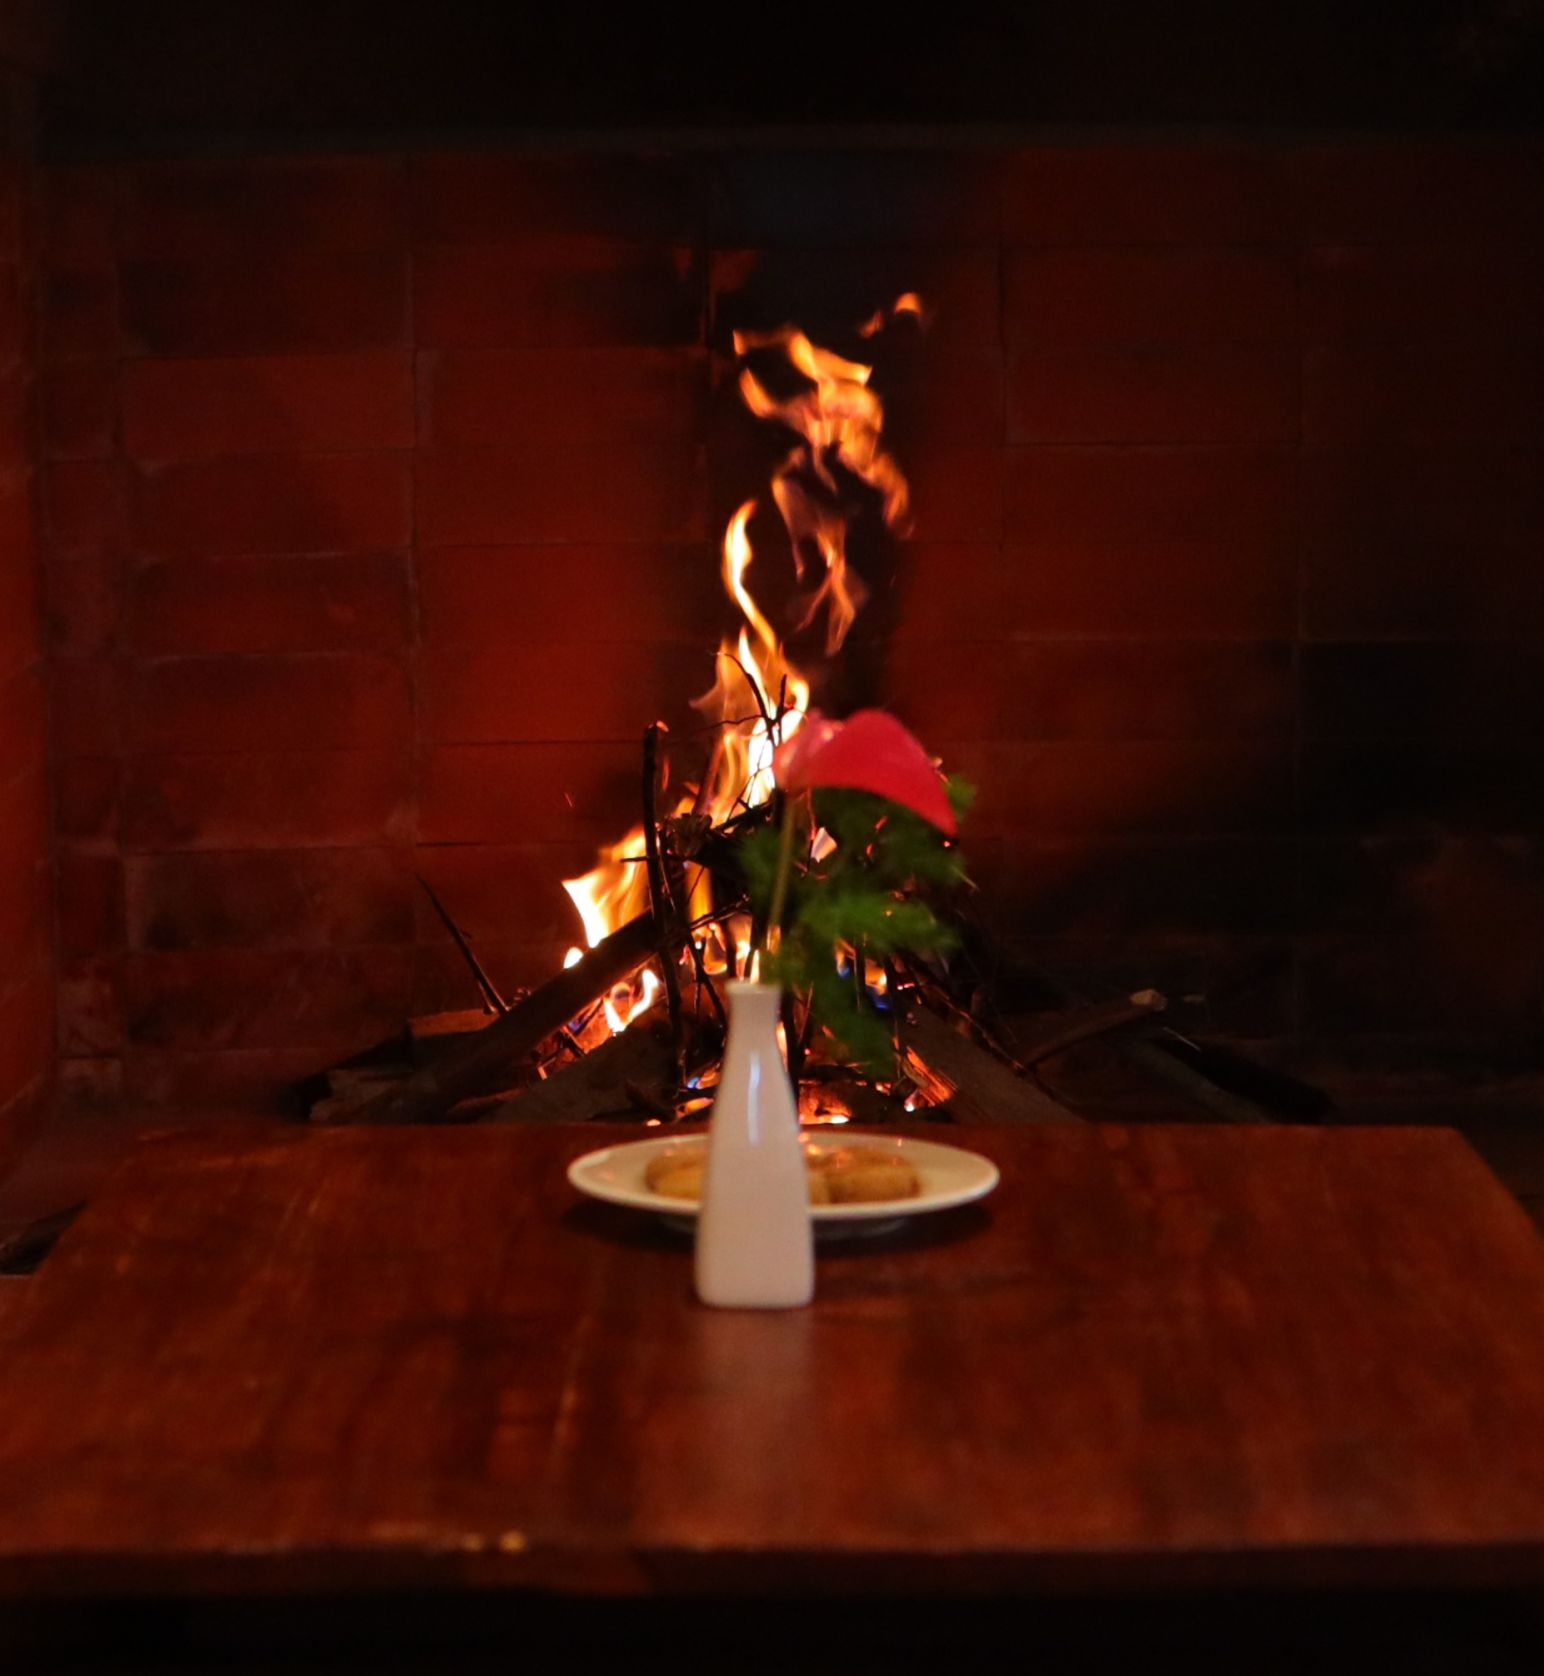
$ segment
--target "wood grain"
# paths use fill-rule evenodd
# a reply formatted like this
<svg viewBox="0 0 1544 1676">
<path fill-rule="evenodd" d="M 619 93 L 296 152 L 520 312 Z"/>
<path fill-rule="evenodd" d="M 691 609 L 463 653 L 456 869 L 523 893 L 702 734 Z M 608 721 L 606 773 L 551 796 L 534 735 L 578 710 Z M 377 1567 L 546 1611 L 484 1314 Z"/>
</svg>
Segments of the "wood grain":
<svg viewBox="0 0 1544 1676">
<path fill-rule="evenodd" d="M 987 1207 L 920 1221 L 905 1239 L 823 1254 L 814 1308 L 778 1316 L 705 1311 L 692 1302 L 688 1248 L 644 1219 L 578 1201 L 563 1173 L 578 1152 L 637 1130 L 482 1128 L 225 1133 L 151 1143 L 129 1159 L 6 1313 L 0 1329 L 0 1587 L 13 1594 L 525 1585 L 589 1591 L 1093 1588 L 1183 1583 L 1493 1581 L 1544 1579 L 1544 1257 L 1529 1222 L 1450 1131 L 1045 1125 L 957 1132 L 1000 1164 L 1004 1182 Z"/>
</svg>

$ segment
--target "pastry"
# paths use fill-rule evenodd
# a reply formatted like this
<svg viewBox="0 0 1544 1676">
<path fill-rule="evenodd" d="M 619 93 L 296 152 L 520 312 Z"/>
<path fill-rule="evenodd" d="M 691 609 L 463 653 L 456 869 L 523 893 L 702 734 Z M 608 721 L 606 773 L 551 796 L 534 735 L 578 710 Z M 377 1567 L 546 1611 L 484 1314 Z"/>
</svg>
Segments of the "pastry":
<svg viewBox="0 0 1544 1676">
<path fill-rule="evenodd" d="M 812 1205 L 871 1203 L 916 1197 L 921 1185 L 912 1165 L 890 1148 L 851 1144 L 834 1146 L 807 1146 L 805 1154 Z M 648 1189 L 665 1198 L 700 1200 L 705 1169 L 705 1148 L 698 1146 L 665 1149 L 650 1159 L 644 1172 Z"/>
</svg>

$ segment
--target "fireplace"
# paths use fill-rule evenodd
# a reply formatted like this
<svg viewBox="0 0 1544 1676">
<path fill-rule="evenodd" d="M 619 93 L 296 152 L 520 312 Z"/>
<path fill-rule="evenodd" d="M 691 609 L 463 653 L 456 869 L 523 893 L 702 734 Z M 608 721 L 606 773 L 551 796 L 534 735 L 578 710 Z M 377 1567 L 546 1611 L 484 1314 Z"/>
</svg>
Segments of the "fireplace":
<svg viewBox="0 0 1544 1676">
<path fill-rule="evenodd" d="M 854 563 L 871 597 L 823 678 L 828 706 L 887 705 L 981 791 L 963 844 L 1002 961 L 1096 1003 L 1157 987 L 1182 1031 L 1368 1103 L 1535 1074 L 1544 988 L 1544 874 L 1536 754 L 1540 697 L 1539 147 L 1519 140 L 908 132 L 751 139 L 714 131 L 453 144 L 422 139 L 214 157 L 193 137 L 154 161 L 125 156 L 79 122 L 80 146 L 13 175 L 32 212 L 9 248 L 14 383 L 30 378 L 35 324 L 38 443 L 13 426 L 6 445 L 17 506 L 37 465 L 48 746 L 22 533 L 4 559 L 7 813 L 0 1106 L 56 1085 L 66 1111 L 298 1112 L 305 1082 L 425 1015 L 477 1006 L 478 990 L 420 879 L 430 885 L 502 993 L 540 985 L 585 937 L 563 888 L 637 821 L 639 736 L 657 716 L 683 737 L 733 615 L 720 582 L 719 542 L 737 507 L 764 491 L 788 437 L 744 412 L 733 339 L 795 323 L 844 355 L 871 348 L 889 446 L 910 487 L 909 526 L 853 525 Z M 909 293 L 922 303 L 877 339 L 856 328 Z M 57 1053 L 39 1049 L 57 997 Z"/>
<path fill-rule="evenodd" d="M 723 614 L 716 536 L 782 444 L 739 413 L 729 334 L 795 320 L 831 342 L 905 290 L 925 297 L 929 329 L 886 356 L 892 447 L 912 486 L 914 522 L 853 641 L 854 693 L 889 703 L 982 789 L 968 851 L 1006 945 L 1098 996 L 1152 984 L 1194 1002 L 1200 1029 L 1312 1067 L 1523 1062 L 1536 1035 L 1541 904 L 1530 739 L 1539 696 L 1534 666 L 1537 388 L 1530 361 L 1534 155 L 1511 148 L 1210 145 L 889 152 L 449 153 L 52 168 L 44 173 L 47 558 L 59 892 L 61 1079 L 72 1098 L 267 1110 L 305 1076 L 421 1013 L 474 1004 L 463 964 L 413 879 L 431 882 L 502 987 L 529 986 L 557 969 L 579 930 L 560 887 L 635 819 L 638 733 L 707 686 Z"/>
</svg>

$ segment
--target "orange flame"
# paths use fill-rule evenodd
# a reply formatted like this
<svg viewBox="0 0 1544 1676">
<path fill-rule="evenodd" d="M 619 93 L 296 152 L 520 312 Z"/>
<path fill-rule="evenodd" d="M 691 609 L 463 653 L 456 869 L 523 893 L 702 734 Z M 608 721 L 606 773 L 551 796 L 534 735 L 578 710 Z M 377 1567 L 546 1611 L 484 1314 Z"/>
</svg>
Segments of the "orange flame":
<svg viewBox="0 0 1544 1676">
<path fill-rule="evenodd" d="M 796 578 L 802 583 L 818 561 L 817 579 L 802 602 L 795 632 L 811 629 L 824 614 L 824 650 L 828 657 L 841 650 L 867 592 L 847 561 L 847 517 L 840 507 L 839 468 L 879 494 L 884 519 L 893 528 L 904 528 L 910 506 L 907 480 L 882 445 L 884 406 L 869 384 L 873 368 L 822 349 L 794 326 L 734 335 L 736 354 L 778 350 L 803 383 L 791 396 L 778 397 L 748 365 L 740 371 L 739 390 L 751 413 L 787 427 L 798 440 L 773 473 L 769 491 L 787 532 Z M 718 826 L 739 809 L 753 809 L 773 796 L 773 752 L 801 725 L 812 690 L 748 586 L 754 555 L 748 531 L 759 502 L 752 498 L 739 507 L 727 526 L 722 547 L 723 586 L 742 617 L 738 633 L 719 647 L 713 688 L 692 703 L 718 731 L 708 771 L 701 788 L 688 787 L 674 805 L 675 814 L 697 813 Z M 595 870 L 563 884 L 578 910 L 589 947 L 649 906 L 642 826 L 602 851 Z M 606 1019 L 615 1032 L 654 1004 L 660 979 L 647 968 L 638 981 L 606 998 Z M 724 948 L 716 925 L 704 935 L 702 954 L 708 971 L 743 970 L 749 942 L 748 923 L 727 928 L 733 948 Z M 921 302 L 908 292 L 858 329 L 867 337 L 901 314 L 921 316 Z M 691 916 L 702 920 L 713 907 L 705 871 L 692 886 Z M 582 956 L 576 947 L 567 953 L 569 966 Z"/>
</svg>

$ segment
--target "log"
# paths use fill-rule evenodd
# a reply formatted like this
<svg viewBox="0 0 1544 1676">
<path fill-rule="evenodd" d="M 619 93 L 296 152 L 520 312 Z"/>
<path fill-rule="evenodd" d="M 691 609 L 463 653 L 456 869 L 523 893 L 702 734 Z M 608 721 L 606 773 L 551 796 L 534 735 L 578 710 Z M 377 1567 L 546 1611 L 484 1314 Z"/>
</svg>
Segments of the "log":
<svg viewBox="0 0 1544 1676">
<path fill-rule="evenodd" d="M 643 914 L 604 939 L 575 964 L 559 973 L 475 1034 L 438 1054 L 404 1083 L 381 1092 L 356 1109 L 351 1120 L 358 1123 L 401 1124 L 444 1119 L 455 1104 L 479 1094 L 545 1039 L 574 1018 L 585 1006 L 636 970 L 655 952 L 656 932 L 652 914 Z"/>
<path fill-rule="evenodd" d="M 1149 1021 L 1166 1010 L 1167 999 L 1155 989 L 1142 989 L 1125 998 L 1074 1008 L 1037 1020 L 1034 1032 L 1010 1037 L 1010 1045 L 1015 1058 L 1025 1065 L 1032 1066 L 1086 1041 L 1132 1025 Z"/>
<path fill-rule="evenodd" d="M 600 1044 L 581 1059 L 564 1066 L 501 1102 L 485 1116 L 485 1121 L 527 1123 L 580 1122 L 637 1110 L 673 1118 L 676 1087 L 673 1035 L 654 1014 Z"/>
<path fill-rule="evenodd" d="M 959 1123 L 1079 1122 L 1076 1114 L 1059 1104 L 1035 1084 L 1021 1076 L 980 1045 L 923 1005 L 903 1031 L 903 1042 L 932 1075 L 952 1088 L 947 1107 Z"/>
<path fill-rule="evenodd" d="M 493 1015 L 485 1008 L 455 1010 L 419 1016 L 408 1021 L 408 1036 L 414 1063 L 422 1064 L 454 1047 L 487 1027 Z"/>
</svg>

